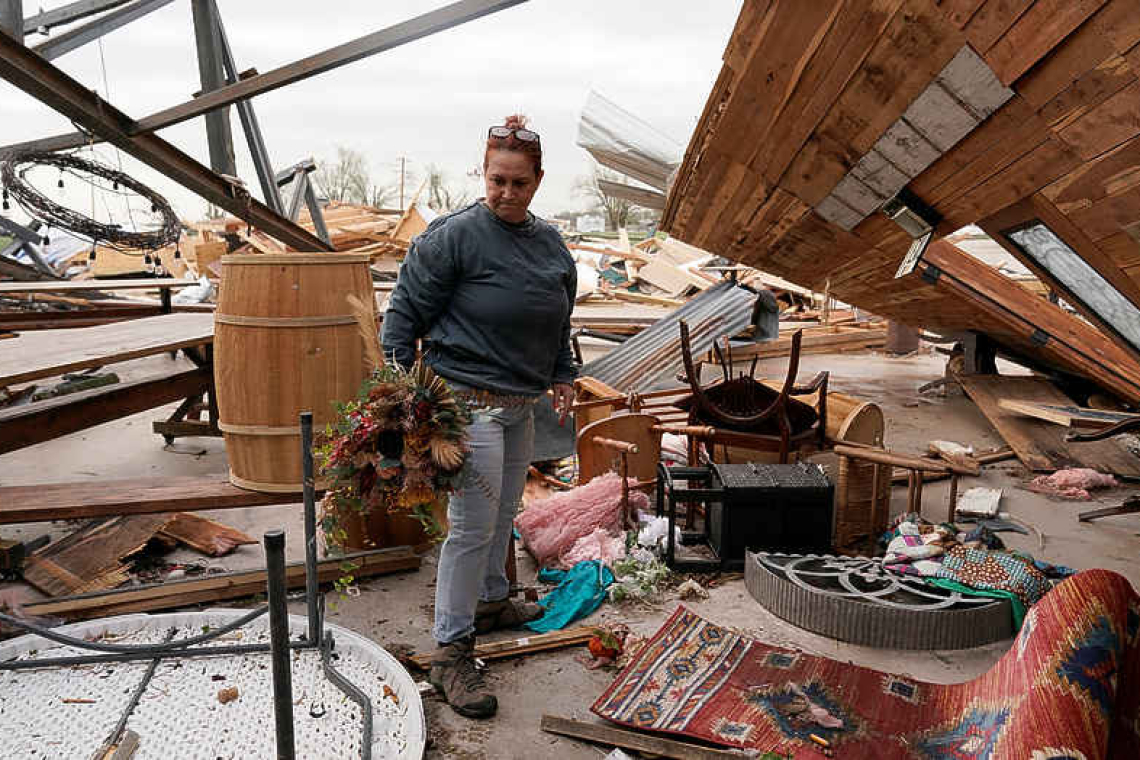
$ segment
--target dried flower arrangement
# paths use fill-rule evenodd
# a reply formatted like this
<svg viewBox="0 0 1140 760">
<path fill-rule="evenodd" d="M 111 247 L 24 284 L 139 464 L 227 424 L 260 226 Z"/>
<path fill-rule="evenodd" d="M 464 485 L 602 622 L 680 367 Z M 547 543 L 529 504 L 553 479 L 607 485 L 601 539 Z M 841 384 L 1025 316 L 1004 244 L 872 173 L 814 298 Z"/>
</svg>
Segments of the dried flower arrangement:
<svg viewBox="0 0 1140 760">
<path fill-rule="evenodd" d="M 330 483 L 322 504 L 321 524 L 330 546 L 343 546 L 346 535 L 343 519 L 351 514 L 367 514 L 376 508 L 392 513 L 405 512 L 420 520 L 433 538 L 441 538 L 444 531 L 431 509 L 459 486 L 467 457 L 466 430 L 471 415 L 462 400 L 455 397 L 447 383 L 428 366 L 418 361 L 409 371 L 391 363 L 377 367 L 365 381 L 356 400 L 337 405 L 338 415 L 318 440 L 317 454 L 322 476 Z"/>
</svg>

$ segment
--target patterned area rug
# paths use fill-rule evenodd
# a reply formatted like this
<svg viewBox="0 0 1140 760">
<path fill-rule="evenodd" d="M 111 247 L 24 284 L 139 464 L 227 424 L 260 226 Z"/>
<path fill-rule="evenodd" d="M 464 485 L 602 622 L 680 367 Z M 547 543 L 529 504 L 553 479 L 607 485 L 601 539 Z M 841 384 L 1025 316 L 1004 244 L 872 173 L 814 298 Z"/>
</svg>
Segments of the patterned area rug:
<svg viewBox="0 0 1140 760">
<path fill-rule="evenodd" d="M 985 675 L 964 684 L 937 685 L 770 646 L 711 623 L 680 607 L 591 708 L 598 715 L 625 726 L 682 735 L 728 746 L 776 752 L 795 758 L 821 758 L 811 734 L 829 741 L 839 759 L 1078 760 L 1140 758 L 1140 601 L 1125 577 L 1095 569 L 1065 580 L 1031 609 L 1011 649 Z"/>
</svg>

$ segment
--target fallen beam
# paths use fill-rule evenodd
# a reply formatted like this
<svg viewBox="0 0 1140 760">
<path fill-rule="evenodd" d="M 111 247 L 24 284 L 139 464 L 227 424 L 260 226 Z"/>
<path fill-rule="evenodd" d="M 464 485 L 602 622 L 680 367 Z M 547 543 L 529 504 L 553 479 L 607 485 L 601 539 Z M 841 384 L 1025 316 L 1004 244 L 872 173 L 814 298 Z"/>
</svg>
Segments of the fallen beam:
<svg viewBox="0 0 1140 760">
<path fill-rule="evenodd" d="M 0 525 L 71 519 L 87 519 L 112 516 L 251 507 L 281 504 L 296 504 L 300 502 L 299 494 L 263 493 L 241 489 L 231 484 L 226 475 L 211 475 L 115 480 L 0 487 Z"/>
<path fill-rule="evenodd" d="M 37 13 L 24 19 L 24 34 L 31 34 L 40 30 L 49 30 L 54 27 L 74 22 L 95 14 L 126 4 L 129 0 L 78 0 L 64 6 L 46 11 L 41 10 Z"/>
<path fill-rule="evenodd" d="M 210 575 L 202 578 L 176 581 L 56 598 L 23 606 L 23 613 L 30 616 L 52 616 L 72 620 L 77 620 L 174 608 L 266 593 L 267 571 L 255 570 Z M 351 571 L 355 579 L 418 569 L 421 563 L 420 557 L 410 547 L 401 546 L 351 554 L 318 562 L 318 577 L 321 582 L 332 582 L 343 576 L 343 563 L 350 560 L 357 566 Z M 293 562 L 286 565 L 286 584 L 288 588 L 300 588 L 306 585 L 304 562 Z"/>
<path fill-rule="evenodd" d="M 205 392 L 210 388 L 211 370 L 198 368 L 168 375 L 112 385 L 0 410 L 0 454 L 20 449 Z M 6 502 L 0 512 L 6 511 Z"/>
<path fill-rule="evenodd" d="M 106 34 L 167 5 L 174 0 L 137 0 L 131 4 L 113 11 L 81 26 L 49 39 L 31 48 L 46 60 L 52 60 L 100 38 Z"/>
<path fill-rule="evenodd" d="M 333 248 L 317 237 L 281 216 L 171 144 L 151 134 L 131 136 L 130 129 L 133 122 L 128 116 L 6 33 L 0 31 L 0 77 L 56 110 L 83 128 L 109 142 L 211 202 L 300 251 L 325 251 Z M 90 141 L 85 137 L 81 145 Z"/>
<path fill-rule="evenodd" d="M 153 114 L 135 122 L 129 120 L 123 124 L 127 134 L 137 137 L 187 120 L 206 113 L 408 43 L 495 12 L 520 4 L 527 0 L 462 0 L 449 5 L 275 69 L 203 94 L 192 100 Z M 89 139 L 79 132 L 6 147 L 16 147 L 51 150 L 62 150 L 86 145 Z"/>
</svg>

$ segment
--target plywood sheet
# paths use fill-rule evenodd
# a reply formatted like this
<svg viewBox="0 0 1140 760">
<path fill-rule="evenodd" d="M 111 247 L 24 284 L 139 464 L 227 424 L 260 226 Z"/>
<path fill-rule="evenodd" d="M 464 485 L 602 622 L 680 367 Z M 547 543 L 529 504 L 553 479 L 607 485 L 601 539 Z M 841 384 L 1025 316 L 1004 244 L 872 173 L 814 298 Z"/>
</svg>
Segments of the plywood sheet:
<svg viewBox="0 0 1140 760">
<path fill-rule="evenodd" d="M 85 328 L 37 331 L 24 334 L 7 344 L 0 354 L 0 386 L 29 381 L 73 371 L 213 342 L 214 316 L 208 313 L 177 313 Z"/>
<path fill-rule="evenodd" d="M 1025 417 L 1000 406 L 1001 399 L 1059 405 L 1071 405 L 1071 401 L 1045 378 L 1032 376 L 970 375 L 959 377 L 962 387 L 1017 455 L 1019 460 L 1030 470 L 1048 472 L 1071 467 L 1086 467 L 1123 476 L 1140 477 L 1140 460 L 1115 439 L 1086 443 L 1069 443 L 1063 440 L 1069 429 L 1042 420 Z"/>
</svg>

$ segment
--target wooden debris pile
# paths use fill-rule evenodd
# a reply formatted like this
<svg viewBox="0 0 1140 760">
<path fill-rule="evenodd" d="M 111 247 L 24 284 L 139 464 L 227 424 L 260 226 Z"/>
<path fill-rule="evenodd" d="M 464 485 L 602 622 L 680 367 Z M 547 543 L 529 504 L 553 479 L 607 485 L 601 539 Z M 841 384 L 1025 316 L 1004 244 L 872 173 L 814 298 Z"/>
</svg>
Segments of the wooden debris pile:
<svg viewBox="0 0 1140 760">
<path fill-rule="evenodd" d="M 91 520 L 69 535 L 51 543 L 27 558 L 22 573 L 25 581 L 51 597 L 112 589 L 127 583 L 131 578 L 133 558 L 142 553 L 152 541 L 168 551 L 181 543 L 214 558 L 226 554 L 241 545 L 258 543 L 255 539 L 229 526 L 189 513 L 138 515 Z"/>
</svg>

